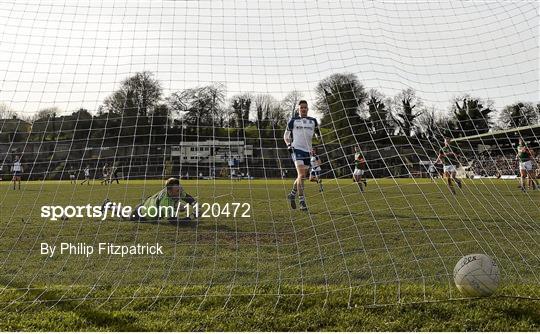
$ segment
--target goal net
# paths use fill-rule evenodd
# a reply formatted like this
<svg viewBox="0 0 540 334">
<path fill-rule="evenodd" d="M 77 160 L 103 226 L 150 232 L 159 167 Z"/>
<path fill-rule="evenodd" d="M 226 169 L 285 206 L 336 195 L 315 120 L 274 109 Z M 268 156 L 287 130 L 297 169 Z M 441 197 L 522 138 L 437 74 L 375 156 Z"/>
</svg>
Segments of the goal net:
<svg viewBox="0 0 540 334">
<path fill-rule="evenodd" d="M 40 302 L 65 303 L 70 309 L 90 305 L 124 308 L 166 302 L 173 308 L 184 303 L 231 305 L 238 299 L 249 303 L 325 305 L 330 299 L 349 306 L 436 301 L 462 298 L 453 283 L 453 268 L 462 256 L 483 253 L 495 260 L 502 276 L 497 295 L 530 298 L 540 298 L 540 192 L 538 188 L 540 145 L 538 81 L 538 2 L 530 1 L 417 2 L 309 1 L 292 2 L 128 1 L 56 2 L 0 1 L 0 254 L 0 307 L 29 307 Z M 175 219 L 133 219 L 135 210 L 175 200 L 188 204 Z M 124 218 L 113 213 L 128 205 L 131 211 Z M 444 178 L 455 173 L 462 183 Z M 530 156 L 520 155 L 523 145 Z M 288 149 L 284 136 L 293 142 Z"/>
</svg>

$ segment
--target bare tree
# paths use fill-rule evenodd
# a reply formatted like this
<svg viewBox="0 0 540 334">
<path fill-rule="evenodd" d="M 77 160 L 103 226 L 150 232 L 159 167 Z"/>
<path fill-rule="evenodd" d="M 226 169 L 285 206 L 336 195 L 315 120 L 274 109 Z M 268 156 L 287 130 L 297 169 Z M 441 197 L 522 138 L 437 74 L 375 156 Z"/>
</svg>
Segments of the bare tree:
<svg viewBox="0 0 540 334">
<path fill-rule="evenodd" d="M 225 103 L 225 87 L 219 83 L 207 86 L 192 88 L 172 93 L 167 100 L 168 105 L 172 113 L 183 120 L 187 125 L 212 126 L 223 126 L 226 119 L 224 101 Z"/>
<path fill-rule="evenodd" d="M 286 126 L 288 119 L 290 115 L 288 111 L 284 109 L 283 108 L 280 104 L 276 104 L 270 109 L 269 118 L 268 116 L 270 123 L 271 124 L 273 128 L 282 128 Z"/>
<path fill-rule="evenodd" d="M 286 112 L 289 116 L 289 117 L 293 117 L 296 116 L 297 105 L 302 98 L 302 94 L 299 92 L 295 90 L 294 90 L 290 92 L 282 99 L 281 104 L 281 109 Z"/>
<path fill-rule="evenodd" d="M 0 119 L 10 119 L 17 116 L 17 113 L 11 108 L 7 105 L 3 103 L 0 103 Z"/>
<path fill-rule="evenodd" d="M 160 82 L 154 78 L 151 72 L 143 71 L 145 72 L 139 72 L 132 76 L 122 81 L 119 89 L 114 92 L 104 100 L 104 107 L 108 112 L 113 113 L 125 114 L 133 116 L 145 116 L 152 112 L 161 99 L 162 89 Z"/>
<path fill-rule="evenodd" d="M 422 109 L 423 104 L 422 100 L 416 96 L 416 92 L 411 88 L 403 90 L 395 96 L 390 106 L 391 111 L 390 115 L 398 127 L 401 133 L 407 136 L 411 136 L 418 130 L 417 127 L 416 120 L 423 112 L 418 110 Z M 413 110 L 417 107 L 417 111 Z"/>
<path fill-rule="evenodd" d="M 40 110 L 33 116 L 32 121 L 48 118 L 56 118 L 61 111 L 58 107 L 51 107 L 49 108 L 45 108 Z"/>
<path fill-rule="evenodd" d="M 497 125 L 501 128 L 505 129 L 524 126 L 532 125 L 536 125 L 540 123 L 540 111 L 539 109 L 540 105 L 535 106 L 533 103 L 527 103 L 520 102 L 504 107 L 498 114 L 498 118 Z"/>
<path fill-rule="evenodd" d="M 256 113 L 255 118 L 256 125 L 259 129 L 267 127 L 269 122 L 271 112 L 277 103 L 274 97 L 268 94 L 259 94 L 254 96 L 253 101 L 255 108 Z"/>
</svg>

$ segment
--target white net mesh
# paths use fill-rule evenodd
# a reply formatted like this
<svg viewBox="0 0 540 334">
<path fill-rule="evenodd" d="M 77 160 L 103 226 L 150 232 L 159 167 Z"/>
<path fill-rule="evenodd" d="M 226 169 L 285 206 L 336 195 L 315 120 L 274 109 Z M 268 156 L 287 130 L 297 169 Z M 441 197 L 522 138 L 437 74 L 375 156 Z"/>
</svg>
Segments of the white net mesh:
<svg viewBox="0 0 540 334">
<path fill-rule="evenodd" d="M 16 296 L 2 302 L 5 308 L 16 302 L 31 305 L 39 300 L 62 301 L 74 308 L 86 303 L 127 308 L 141 299 L 172 302 L 172 308 L 195 298 L 201 305 L 215 297 L 224 306 L 234 298 L 301 304 L 314 295 L 321 304 L 334 297 L 350 304 L 375 305 L 460 298 L 453 284 L 452 269 L 461 256 L 472 253 L 489 254 L 501 268 L 501 295 L 538 298 L 540 258 L 540 193 L 533 178 L 538 177 L 539 126 L 538 83 L 538 3 L 530 1 L 420 2 L 190 2 L 91 1 L 75 3 L 0 1 L 0 152 L 1 172 L 0 282 L 3 294 Z M 135 206 L 162 189 L 167 178 L 178 177 L 185 191 L 207 207 L 208 216 L 181 223 L 134 222 L 117 218 L 69 217 L 67 211 L 55 221 L 42 217 L 43 206 L 101 206 L 105 200 Z M 282 137 L 291 117 L 296 116 L 301 99 L 309 101 L 309 115 L 317 118 L 322 136 L 312 140 L 321 162 L 320 183 L 305 181 L 306 212 L 291 209 L 287 197 L 298 174 Z M 98 254 L 100 243 L 120 245 L 162 245 L 164 254 Z M 457 161 L 440 161 L 454 166 L 463 188 L 442 179 L 443 165 L 435 162 L 447 136 Z M 529 178 L 521 181 L 517 147 L 520 139 L 533 151 Z M 353 182 L 356 168 L 365 172 L 360 182 Z M 358 147 L 365 162 L 354 165 Z M 22 178 L 21 184 L 11 182 L 13 176 Z M 61 251 L 62 243 L 75 247 Z M 235 216 L 232 203 L 240 203 Z"/>
</svg>

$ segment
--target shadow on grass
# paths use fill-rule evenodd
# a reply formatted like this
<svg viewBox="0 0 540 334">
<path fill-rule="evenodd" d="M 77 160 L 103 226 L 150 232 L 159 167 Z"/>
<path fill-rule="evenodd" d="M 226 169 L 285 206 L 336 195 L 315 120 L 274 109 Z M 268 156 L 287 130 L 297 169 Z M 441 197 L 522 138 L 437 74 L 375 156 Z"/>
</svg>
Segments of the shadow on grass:
<svg viewBox="0 0 540 334">
<path fill-rule="evenodd" d="M 38 288 L 26 286 L 12 281 L 10 283 L 0 279 L 0 284 L 8 288 L 12 288 L 19 289 L 24 292 L 17 298 L 21 298 L 33 300 L 33 303 L 39 303 L 47 306 L 52 309 L 64 312 L 70 312 L 75 314 L 83 320 L 82 329 L 95 326 L 96 327 L 116 331 L 145 331 L 144 327 L 134 324 L 134 317 L 125 314 L 115 314 L 112 312 L 98 310 L 79 301 L 62 300 L 62 296 L 66 293 L 49 288 Z"/>
</svg>

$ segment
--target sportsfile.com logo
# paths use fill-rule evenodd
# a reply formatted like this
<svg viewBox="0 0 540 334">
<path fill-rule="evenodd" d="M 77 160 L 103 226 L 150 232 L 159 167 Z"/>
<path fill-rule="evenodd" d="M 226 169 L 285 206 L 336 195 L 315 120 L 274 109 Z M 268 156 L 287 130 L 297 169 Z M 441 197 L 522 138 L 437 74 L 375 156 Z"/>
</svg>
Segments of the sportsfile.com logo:
<svg viewBox="0 0 540 334">
<path fill-rule="evenodd" d="M 52 221 L 62 220 L 66 218 L 95 218 L 105 220 L 108 218 L 118 218 L 127 219 L 139 217 L 142 218 L 168 218 L 177 217 L 186 210 L 183 205 L 179 204 L 175 207 L 167 206 L 156 207 L 152 206 L 148 207 L 138 206 L 135 210 L 129 205 L 124 206 L 120 203 L 110 202 L 106 202 L 101 206 L 97 206 L 89 204 L 85 205 L 77 206 L 70 205 L 66 206 L 41 206 L 41 218 L 47 218 Z"/>
<path fill-rule="evenodd" d="M 41 206 L 41 217 L 53 221 L 64 220 L 67 218 L 94 218 L 104 220 L 108 218 L 134 219 L 165 219 L 184 216 L 187 217 L 193 216 L 199 218 L 216 218 L 220 217 L 251 218 L 251 205 L 248 203 L 227 203 L 223 204 L 219 203 L 196 203 L 192 206 L 179 203 L 176 207 L 170 206 L 137 206 L 135 209 L 128 205 L 124 206 L 122 204 L 108 201 L 101 206 L 96 206 L 91 204 L 76 206 L 71 205 L 65 206 Z"/>
</svg>

